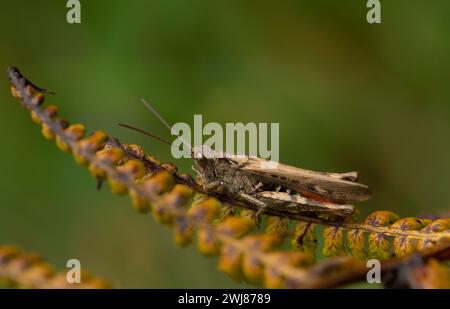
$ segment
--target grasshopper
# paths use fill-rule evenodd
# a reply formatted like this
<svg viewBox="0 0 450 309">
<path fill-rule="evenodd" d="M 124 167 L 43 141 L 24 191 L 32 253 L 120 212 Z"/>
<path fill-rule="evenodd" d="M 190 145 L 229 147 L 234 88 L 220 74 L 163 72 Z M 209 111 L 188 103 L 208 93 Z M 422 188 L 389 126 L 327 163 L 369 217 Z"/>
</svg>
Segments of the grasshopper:
<svg viewBox="0 0 450 309">
<path fill-rule="evenodd" d="M 366 185 L 358 183 L 358 172 L 336 173 L 329 173 L 312 171 L 278 163 L 255 157 L 229 154 L 214 150 L 206 145 L 192 147 L 178 136 L 187 147 L 191 148 L 191 155 L 195 163 L 193 167 L 201 180 L 201 184 L 205 192 L 217 194 L 252 205 L 257 211 L 255 215 L 256 224 L 259 225 L 261 214 L 268 209 L 276 209 L 283 213 L 300 213 L 307 216 L 315 216 L 324 214 L 330 217 L 345 218 L 351 216 L 354 212 L 354 207 L 346 203 L 368 200 L 371 196 L 371 193 Z M 147 102 L 143 100 L 144 105 L 171 131 L 171 125 Z M 142 130 L 121 124 L 122 126 L 141 132 Z M 265 168 L 268 166 L 274 166 L 274 168 Z"/>
</svg>

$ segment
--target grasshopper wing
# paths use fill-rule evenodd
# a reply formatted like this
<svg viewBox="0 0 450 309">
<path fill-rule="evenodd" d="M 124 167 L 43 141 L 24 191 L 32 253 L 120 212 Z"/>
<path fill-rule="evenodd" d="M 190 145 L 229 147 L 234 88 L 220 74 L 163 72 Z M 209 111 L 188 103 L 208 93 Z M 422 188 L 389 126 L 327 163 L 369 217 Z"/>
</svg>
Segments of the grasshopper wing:
<svg viewBox="0 0 450 309">
<path fill-rule="evenodd" d="M 338 173 L 326 173 L 313 171 L 294 167 L 255 157 L 246 157 L 236 156 L 229 159 L 238 166 L 242 172 L 248 173 L 259 177 L 262 182 L 279 185 L 292 190 L 301 194 L 302 196 L 320 201 L 343 204 L 348 202 L 363 201 L 371 198 L 371 194 L 367 186 L 356 182 L 358 173 L 354 172 L 340 174 Z"/>
</svg>

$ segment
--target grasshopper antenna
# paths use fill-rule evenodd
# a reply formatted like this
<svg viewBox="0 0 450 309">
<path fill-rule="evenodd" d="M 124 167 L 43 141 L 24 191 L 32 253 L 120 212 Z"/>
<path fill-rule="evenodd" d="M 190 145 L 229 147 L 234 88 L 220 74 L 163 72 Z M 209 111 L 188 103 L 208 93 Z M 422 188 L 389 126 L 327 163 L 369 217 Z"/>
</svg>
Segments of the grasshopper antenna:
<svg viewBox="0 0 450 309">
<path fill-rule="evenodd" d="M 165 126 L 170 130 L 171 134 L 177 136 L 178 139 L 182 141 L 185 146 L 189 147 L 192 153 L 192 146 L 185 140 L 180 136 L 174 132 L 173 133 L 172 127 L 149 103 L 144 99 L 143 98 L 141 99 L 144 105 L 146 106 L 148 110 L 154 114 Z"/>
<path fill-rule="evenodd" d="M 120 123 L 118 125 L 123 127 L 126 128 L 136 131 L 145 135 L 153 138 L 157 140 L 170 146 L 171 144 L 171 143 L 157 136 L 143 130 L 126 124 Z"/>
<path fill-rule="evenodd" d="M 155 110 L 146 100 L 142 98 L 143 99 L 141 99 L 143 103 L 147 108 L 148 109 L 165 125 L 171 132 L 172 130 L 172 126 Z"/>
</svg>

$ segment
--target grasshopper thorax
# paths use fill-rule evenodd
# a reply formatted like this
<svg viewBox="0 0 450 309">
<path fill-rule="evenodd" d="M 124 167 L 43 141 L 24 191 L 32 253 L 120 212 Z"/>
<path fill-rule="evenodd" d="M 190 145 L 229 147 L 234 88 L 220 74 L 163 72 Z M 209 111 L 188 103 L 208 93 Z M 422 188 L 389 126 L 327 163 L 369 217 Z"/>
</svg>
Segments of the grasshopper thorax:
<svg viewBox="0 0 450 309">
<path fill-rule="evenodd" d="M 202 181 L 203 186 L 206 192 L 212 190 L 217 192 L 217 190 L 232 197 L 236 197 L 239 193 L 243 192 L 247 193 L 251 191 L 258 182 L 256 178 L 241 172 L 237 166 L 232 160 L 229 154 L 211 149 L 209 146 L 203 145 L 198 147 L 193 147 L 192 152 L 193 158 L 196 164 L 195 170 L 197 171 Z"/>
</svg>

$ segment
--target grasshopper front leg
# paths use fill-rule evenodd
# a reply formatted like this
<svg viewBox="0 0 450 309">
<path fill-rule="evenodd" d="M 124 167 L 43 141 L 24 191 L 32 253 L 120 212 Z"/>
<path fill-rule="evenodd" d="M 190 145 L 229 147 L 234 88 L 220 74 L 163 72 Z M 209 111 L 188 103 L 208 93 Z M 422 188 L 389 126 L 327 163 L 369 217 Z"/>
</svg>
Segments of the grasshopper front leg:
<svg viewBox="0 0 450 309">
<path fill-rule="evenodd" d="M 242 191 L 237 192 L 237 194 L 233 193 L 231 195 L 242 201 L 253 205 L 257 207 L 257 211 L 255 215 L 255 222 L 257 227 L 261 226 L 260 225 L 260 219 L 261 215 L 268 206 L 267 204 L 261 201 Z M 216 192 L 221 191 L 220 188 L 225 189 L 226 192 L 231 193 L 230 187 L 226 186 L 223 181 L 217 180 L 204 185 L 204 190 L 207 192 Z M 256 190 L 262 186 L 262 183 L 256 185 L 255 190 Z"/>
<path fill-rule="evenodd" d="M 213 181 L 204 185 L 204 190 L 207 192 L 212 192 L 216 191 L 219 187 L 224 185 L 224 182 L 222 181 L 216 180 L 218 181 Z"/>
</svg>

